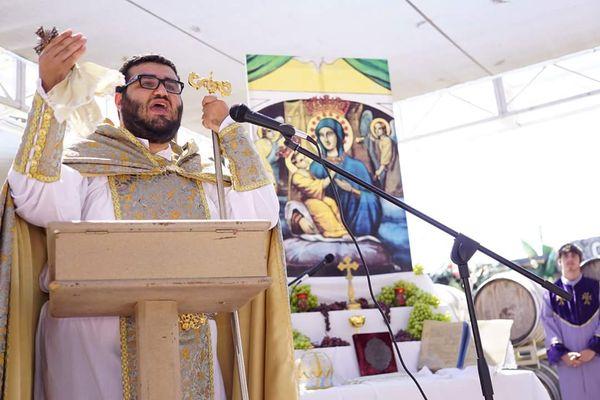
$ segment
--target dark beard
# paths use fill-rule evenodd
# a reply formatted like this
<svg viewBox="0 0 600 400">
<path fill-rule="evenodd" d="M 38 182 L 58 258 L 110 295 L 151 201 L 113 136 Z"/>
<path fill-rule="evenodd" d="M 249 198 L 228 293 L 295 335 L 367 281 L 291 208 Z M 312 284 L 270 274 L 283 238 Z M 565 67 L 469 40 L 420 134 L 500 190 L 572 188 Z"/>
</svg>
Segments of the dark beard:
<svg viewBox="0 0 600 400">
<path fill-rule="evenodd" d="M 144 119 L 142 116 L 142 104 L 129 99 L 126 94 L 123 94 L 121 105 L 121 117 L 125 128 L 135 136 L 147 140 L 151 143 L 157 143 L 161 144 L 170 142 L 176 135 L 181 123 L 183 104 L 177 108 L 178 117 L 172 120 L 165 116 L 158 116 L 152 119 Z"/>
</svg>

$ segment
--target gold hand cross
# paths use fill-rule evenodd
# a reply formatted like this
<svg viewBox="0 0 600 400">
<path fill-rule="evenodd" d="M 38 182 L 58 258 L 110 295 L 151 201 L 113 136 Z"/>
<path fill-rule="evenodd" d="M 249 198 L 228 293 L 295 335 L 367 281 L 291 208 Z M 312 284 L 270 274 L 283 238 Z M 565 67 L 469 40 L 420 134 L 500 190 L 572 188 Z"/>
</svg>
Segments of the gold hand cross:
<svg viewBox="0 0 600 400">
<path fill-rule="evenodd" d="M 199 90 L 205 88 L 210 95 L 214 94 L 218 91 L 223 96 L 229 96 L 232 90 L 232 86 L 230 82 L 226 81 L 217 81 L 213 80 L 213 72 L 211 71 L 208 78 L 201 78 L 197 73 L 191 72 L 188 77 L 188 82 L 194 89 Z"/>
</svg>

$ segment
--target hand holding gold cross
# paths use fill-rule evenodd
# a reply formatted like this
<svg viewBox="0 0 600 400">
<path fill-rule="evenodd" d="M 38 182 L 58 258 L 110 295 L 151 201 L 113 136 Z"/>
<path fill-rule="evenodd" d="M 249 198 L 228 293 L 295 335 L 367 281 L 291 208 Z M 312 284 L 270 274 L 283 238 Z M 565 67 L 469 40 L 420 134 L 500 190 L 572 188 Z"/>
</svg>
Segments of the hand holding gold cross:
<svg viewBox="0 0 600 400">
<path fill-rule="evenodd" d="M 85 53 L 87 40 L 81 33 L 74 33 L 70 30 L 66 30 L 58 35 L 56 28 L 46 29 L 39 27 L 35 34 L 39 37 L 39 43 L 34 49 L 39 56 L 38 62 L 39 72 L 39 76 L 42 82 L 43 89 L 48 92 L 57 84 L 64 80 L 75 64 L 81 57 Z"/>
<path fill-rule="evenodd" d="M 214 132 L 218 132 L 221 124 L 229 113 L 229 109 L 225 102 L 213 95 L 218 92 L 223 96 L 227 96 L 231 94 L 231 83 L 226 81 L 217 81 L 213 80 L 213 73 L 211 72 L 208 78 L 202 78 L 194 72 L 191 72 L 188 77 L 188 83 L 197 90 L 206 89 L 209 95 L 204 97 L 202 102 L 203 110 L 202 122 L 204 127 L 210 129 Z"/>
</svg>

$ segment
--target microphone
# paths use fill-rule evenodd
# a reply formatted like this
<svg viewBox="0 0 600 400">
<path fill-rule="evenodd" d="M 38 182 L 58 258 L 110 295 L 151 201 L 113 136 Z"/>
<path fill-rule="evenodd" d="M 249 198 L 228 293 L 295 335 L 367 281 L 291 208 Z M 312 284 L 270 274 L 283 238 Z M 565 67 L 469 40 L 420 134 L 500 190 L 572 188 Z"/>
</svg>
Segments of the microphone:
<svg viewBox="0 0 600 400">
<path fill-rule="evenodd" d="M 334 259 L 334 255 L 330 253 L 323 258 L 323 260 L 314 266 L 302 275 L 298 277 L 289 283 L 288 286 L 289 287 L 295 284 L 297 285 L 301 283 L 302 281 L 308 277 L 313 275 L 326 264 L 330 264 Z"/>
<path fill-rule="evenodd" d="M 301 131 L 297 130 L 291 125 L 283 123 L 265 115 L 251 110 L 244 104 L 239 104 L 231 107 L 229 113 L 230 117 L 237 122 L 246 122 L 255 125 L 278 131 L 285 137 L 290 138 L 294 136 L 298 136 L 307 140 L 308 135 Z"/>
</svg>

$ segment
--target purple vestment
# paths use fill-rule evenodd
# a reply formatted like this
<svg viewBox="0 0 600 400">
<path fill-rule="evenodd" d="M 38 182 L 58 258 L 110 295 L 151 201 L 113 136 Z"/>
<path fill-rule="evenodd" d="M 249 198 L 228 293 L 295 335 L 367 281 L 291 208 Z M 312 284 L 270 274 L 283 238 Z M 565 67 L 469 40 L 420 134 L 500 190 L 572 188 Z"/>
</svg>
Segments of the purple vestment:
<svg viewBox="0 0 600 400">
<path fill-rule="evenodd" d="M 562 355 L 571 351 L 580 352 L 585 349 L 590 349 L 600 354 L 600 332 L 599 317 L 600 297 L 599 282 L 590 278 L 582 277 L 574 281 L 568 281 L 563 277 L 554 283 L 573 295 L 573 299 L 568 302 L 551 293 L 545 293 L 542 318 L 546 336 L 545 342 L 549 361 L 558 366 L 560 385 L 563 400 L 600 400 L 600 355 L 596 355 L 591 361 L 578 367 L 569 367 L 561 359 Z"/>
</svg>

